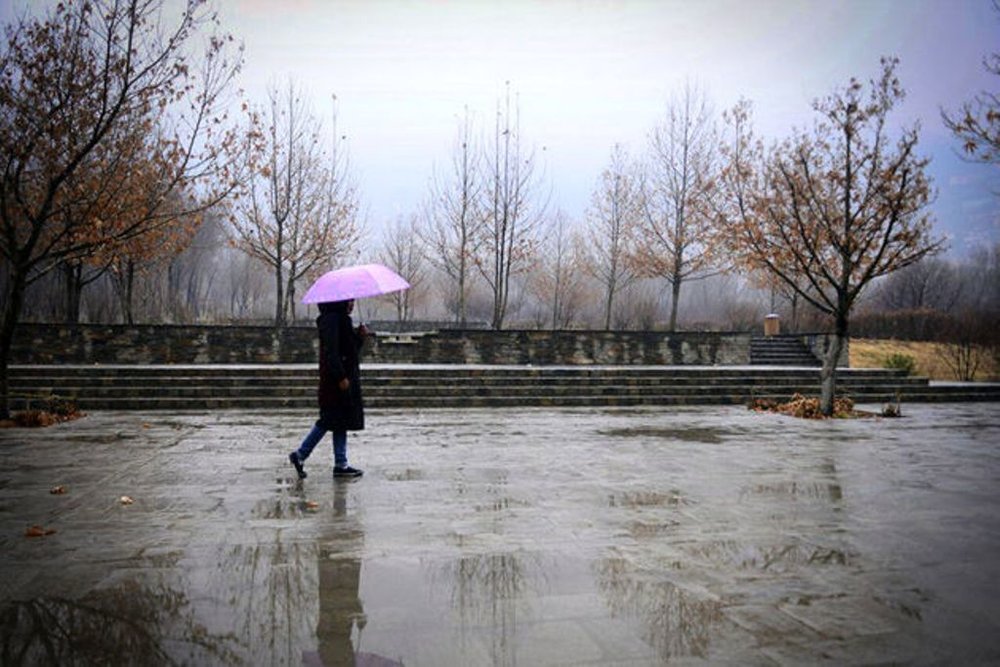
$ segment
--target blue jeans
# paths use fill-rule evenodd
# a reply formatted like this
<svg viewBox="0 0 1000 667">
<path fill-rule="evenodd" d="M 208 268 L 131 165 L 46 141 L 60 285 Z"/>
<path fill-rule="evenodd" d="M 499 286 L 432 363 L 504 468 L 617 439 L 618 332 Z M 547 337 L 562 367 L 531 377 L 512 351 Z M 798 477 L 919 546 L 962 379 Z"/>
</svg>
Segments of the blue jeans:
<svg viewBox="0 0 1000 667">
<path fill-rule="evenodd" d="M 300 460 L 305 461 L 310 455 L 315 447 L 327 432 L 327 429 L 323 427 L 317 422 L 305 438 L 297 451 Z M 332 431 L 334 461 L 335 467 L 342 468 L 347 466 L 347 431 Z"/>
</svg>

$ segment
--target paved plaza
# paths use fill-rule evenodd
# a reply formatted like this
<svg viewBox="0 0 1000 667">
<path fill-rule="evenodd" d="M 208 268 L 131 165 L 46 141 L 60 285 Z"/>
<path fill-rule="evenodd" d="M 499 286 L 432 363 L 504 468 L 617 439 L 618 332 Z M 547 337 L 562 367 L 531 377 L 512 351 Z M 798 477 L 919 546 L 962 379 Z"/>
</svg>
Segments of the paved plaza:
<svg viewBox="0 0 1000 667">
<path fill-rule="evenodd" d="M 96 412 L 80 420 L 45 429 L 0 430 L 0 664 L 401 665 L 910 664 L 984 664 L 1000 662 L 1000 404 L 972 404 L 904 405 L 904 418 L 808 421 L 732 407 L 625 409 L 369 411 L 367 431 L 350 437 L 351 463 L 367 471 L 362 480 L 332 480 L 329 439 L 307 461 L 308 479 L 298 481 L 286 457 L 312 425 L 313 413 L 229 411 L 189 413 Z"/>
</svg>

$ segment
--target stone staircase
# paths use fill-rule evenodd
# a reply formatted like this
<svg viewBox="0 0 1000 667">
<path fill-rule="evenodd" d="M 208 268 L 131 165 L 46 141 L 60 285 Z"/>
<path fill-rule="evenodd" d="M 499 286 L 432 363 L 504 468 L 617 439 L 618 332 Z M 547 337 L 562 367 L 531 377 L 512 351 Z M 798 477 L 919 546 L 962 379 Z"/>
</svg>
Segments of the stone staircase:
<svg viewBox="0 0 1000 667">
<path fill-rule="evenodd" d="M 818 395 L 819 369 L 806 367 L 606 366 L 553 366 L 367 365 L 361 370 L 367 407 L 396 409 L 546 406 L 550 407 L 743 404 L 755 398 L 786 399 L 794 393 Z M 13 410 L 42 405 L 48 396 L 73 399 L 82 410 L 316 409 L 316 367 L 311 365 L 62 366 L 12 366 L 10 381 Z M 1000 385 L 930 385 L 926 378 L 905 377 L 900 371 L 877 369 L 841 369 L 838 373 L 838 393 L 849 395 L 858 403 L 884 403 L 899 395 L 903 402 L 1000 400 Z"/>
<path fill-rule="evenodd" d="M 750 340 L 750 361 L 752 365 L 806 366 L 808 367 L 821 366 L 821 362 L 809 349 L 797 335 L 754 336 Z"/>
</svg>

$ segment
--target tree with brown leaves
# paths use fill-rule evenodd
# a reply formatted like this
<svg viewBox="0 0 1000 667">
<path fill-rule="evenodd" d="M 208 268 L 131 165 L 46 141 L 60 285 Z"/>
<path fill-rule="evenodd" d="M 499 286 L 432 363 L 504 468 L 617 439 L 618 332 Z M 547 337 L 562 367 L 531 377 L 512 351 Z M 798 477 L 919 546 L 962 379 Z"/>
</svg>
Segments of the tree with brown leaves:
<svg viewBox="0 0 1000 667">
<path fill-rule="evenodd" d="M 720 211 L 718 236 L 738 265 L 752 270 L 765 269 L 834 321 L 834 334 L 821 370 L 821 409 L 826 416 L 832 414 L 837 364 L 848 338 L 851 309 L 872 280 L 903 268 L 942 249 L 944 241 L 933 236 L 927 207 L 932 198 L 931 184 L 925 172 L 928 160 L 917 155 L 918 128 L 904 128 L 894 141 L 887 126 L 890 112 L 905 94 L 895 74 L 897 59 L 883 59 L 881 75 L 866 87 L 853 78 L 847 86 L 812 104 L 820 119 L 810 131 L 797 131 L 792 137 L 766 150 L 753 136 L 749 103 L 740 103 L 727 116 L 733 137 L 724 151 L 728 162 L 719 182 L 727 203 Z"/>
<path fill-rule="evenodd" d="M 188 0 L 177 12 L 170 30 L 163 21 L 167 13 L 163 0 L 64 0 L 40 17 L 27 17 L 5 28 L 6 41 L 0 52 L 0 252 L 5 260 L 6 280 L 0 327 L 0 419 L 9 415 L 7 366 L 27 286 L 61 264 L 173 223 L 180 212 L 161 206 L 170 193 L 197 189 L 198 197 L 186 199 L 187 212 L 206 209 L 226 195 L 233 180 L 232 163 L 227 160 L 223 96 L 243 60 L 228 53 L 230 37 L 217 35 L 215 17 L 207 13 L 203 0 Z M 206 36 L 205 50 L 197 63 L 192 63 L 193 40 Z M 135 159 L 152 167 L 156 177 L 145 181 L 143 170 L 132 170 Z M 144 191 L 134 183 L 141 175 L 148 187 Z"/>
</svg>

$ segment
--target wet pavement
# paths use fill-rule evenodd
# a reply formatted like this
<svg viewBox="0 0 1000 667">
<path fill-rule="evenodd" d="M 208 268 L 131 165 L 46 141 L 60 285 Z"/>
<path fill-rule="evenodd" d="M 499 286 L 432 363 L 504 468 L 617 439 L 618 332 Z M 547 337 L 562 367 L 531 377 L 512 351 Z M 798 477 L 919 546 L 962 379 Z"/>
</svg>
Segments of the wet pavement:
<svg viewBox="0 0 1000 667">
<path fill-rule="evenodd" d="M 367 471 L 361 480 L 333 481 L 328 439 L 305 465 L 310 477 L 299 482 L 286 457 L 312 424 L 305 412 L 101 413 L 44 430 L 0 430 L 0 664 L 474 665 L 831 664 L 986 664 L 1000 659 L 1000 404 L 904 405 L 905 418 L 815 422 L 727 407 L 612 410 L 369 411 L 367 431 L 350 437 L 351 463 Z M 28 538 L 32 525 L 53 533 Z"/>
</svg>

